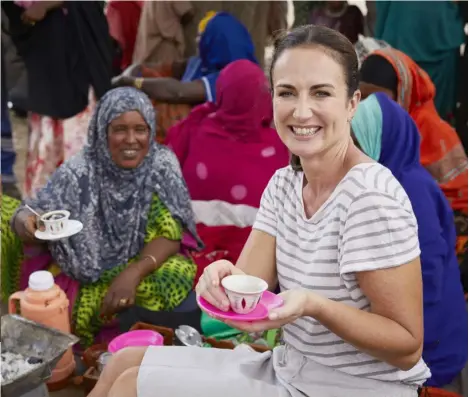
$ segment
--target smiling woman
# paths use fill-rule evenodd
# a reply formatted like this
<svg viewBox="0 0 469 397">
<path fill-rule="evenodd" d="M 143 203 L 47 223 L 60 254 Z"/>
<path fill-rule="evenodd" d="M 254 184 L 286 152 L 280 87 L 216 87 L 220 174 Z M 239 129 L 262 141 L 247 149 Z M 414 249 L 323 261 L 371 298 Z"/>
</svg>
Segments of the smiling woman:
<svg viewBox="0 0 469 397">
<path fill-rule="evenodd" d="M 129 111 L 120 115 L 110 122 L 108 129 L 108 145 L 111 157 L 115 164 L 122 168 L 127 169 L 136 168 L 141 163 L 148 152 L 150 146 L 149 137 L 150 134 L 149 127 L 142 116 L 138 111 Z"/>
<path fill-rule="evenodd" d="M 257 322 L 229 322 L 230 326 L 251 333 L 282 327 L 284 344 L 262 355 L 239 347 L 233 351 L 168 347 L 127 349 L 116 355 L 106 367 L 91 397 L 151 397 L 157 386 L 159 394 L 175 396 L 195 395 L 235 397 L 250 396 L 334 396 L 363 397 L 386 396 L 415 397 L 418 387 L 431 375 L 421 356 L 423 335 L 422 318 L 422 289 L 416 221 L 407 195 L 389 170 L 376 163 L 354 146 L 350 133 L 350 123 L 360 99 L 358 88 L 358 61 L 352 44 L 337 31 L 313 25 L 296 28 L 276 41 L 270 74 L 273 90 L 274 120 L 280 138 L 296 158 L 295 169 L 287 167 L 276 172 L 265 189 L 253 228 L 236 266 L 225 260 L 214 262 L 206 268 L 196 287 L 197 294 L 224 311 L 229 310 L 227 297 L 221 287 L 221 280 L 232 274 L 246 274 L 263 278 L 273 291 L 279 284 L 284 305 L 270 311 L 268 319 Z"/>
<path fill-rule="evenodd" d="M 155 116 L 152 104 L 143 93 L 133 88 L 120 88 L 108 92 L 99 103 L 89 128 L 88 146 L 77 156 L 62 165 L 54 174 L 45 188 L 39 191 L 37 199 L 27 200 L 27 204 L 41 212 L 59 209 L 69 210 L 71 219 L 80 220 L 84 225 L 83 231 L 69 238 L 47 243 L 49 256 L 34 258 L 23 264 L 9 264 L 9 268 L 2 272 L 2 284 L 9 287 L 2 291 L 5 295 L 24 288 L 24 282 L 33 270 L 51 270 L 56 276 L 56 281 L 66 292 L 73 306 L 73 330 L 82 340 L 83 345 L 90 345 L 96 335 L 116 313 L 134 304 L 152 311 L 170 311 L 179 305 L 191 291 L 196 271 L 196 265 L 181 253 L 183 235 L 186 231 L 193 236 L 194 248 L 202 246 L 195 229 L 189 195 L 181 174 L 177 160 L 170 150 L 154 142 L 155 130 Z M 42 244 L 33 236 L 36 229 L 35 217 L 25 206 L 20 206 L 12 220 L 13 229 L 22 241 L 36 245 Z M 110 334 L 100 334 L 105 338 Z"/>
</svg>

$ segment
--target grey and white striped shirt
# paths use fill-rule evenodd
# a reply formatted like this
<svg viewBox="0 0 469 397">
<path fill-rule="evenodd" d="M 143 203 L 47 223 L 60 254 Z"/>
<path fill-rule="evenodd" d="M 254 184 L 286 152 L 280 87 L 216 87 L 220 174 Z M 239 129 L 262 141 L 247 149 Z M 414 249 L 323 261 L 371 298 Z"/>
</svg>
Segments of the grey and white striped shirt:
<svg viewBox="0 0 469 397">
<path fill-rule="evenodd" d="M 330 299 L 364 310 L 369 310 L 370 303 L 357 284 L 356 272 L 393 267 L 408 263 L 420 255 L 416 221 L 409 199 L 399 183 L 388 169 L 377 163 L 364 163 L 352 168 L 317 212 L 309 220 L 305 215 L 302 196 L 303 172 L 295 172 L 290 166 L 277 171 L 264 191 L 254 228 L 276 237 L 276 255 L 278 275 L 281 291 L 301 287 L 310 289 Z M 431 375 L 422 359 L 412 370 L 403 371 L 361 352 L 330 331 L 313 318 L 303 317 L 283 327 L 285 342 L 312 360 L 352 375 L 387 381 L 421 385 Z"/>
</svg>

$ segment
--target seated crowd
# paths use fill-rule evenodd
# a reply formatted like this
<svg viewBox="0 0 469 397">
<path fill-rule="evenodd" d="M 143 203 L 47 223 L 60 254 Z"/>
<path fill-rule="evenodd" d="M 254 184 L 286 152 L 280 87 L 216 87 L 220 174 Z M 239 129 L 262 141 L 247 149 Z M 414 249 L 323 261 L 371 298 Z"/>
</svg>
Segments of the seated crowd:
<svg viewBox="0 0 469 397">
<path fill-rule="evenodd" d="M 363 397 L 381 395 L 414 396 L 422 385 L 442 388 L 450 384 L 467 365 L 467 307 L 460 269 L 467 266 L 467 157 L 453 128 L 439 117 L 434 104 L 435 88 L 428 75 L 408 56 L 388 46 L 366 54 L 359 70 L 354 46 L 337 31 L 312 25 L 297 28 L 276 39 L 269 80 L 255 58 L 254 46 L 246 28 L 229 13 L 209 13 L 199 25 L 198 57 L 172 64 L 132 65 L 114 81 L 115 87 L 99 99 L 88 129 L 88 143 L 80 153 L 60 166 L 36 197 L 21 202 L 2 194 L 2 299 L 26 287 L 31 272 L 48 269 L 71 302 L 72 330 L 80 339 L 81 350 L 95 343 L 107 343 L 129 325 L 126 316 L 134 307 L 145 311 L 144 321 L 171 327 L 189 322 L 185 313 L 192 312 L 191 324 L 208 336 L 247 342 L 260 341 L 274 350 L 262 355 L 240 348 L 233 350 L 168 348 L 126 349 L 109 362 L 91 396 L 151 396 L 157 381 L 159 395 L 293 396 L 340 395 Z M 226 311 L 226 298 L 219 284 L 226 275 L 247 273 L 262 278 L 284 298 L 284 306 L 259 323 L 222 322 L 208 316 L 197 307 L 196 294 Z M 41 213 L 61 208 L 83 223 L 83 231 L 67 239 L 49 242 L 36 239 L 37 219 L 28 207 Z"/>
</svg>

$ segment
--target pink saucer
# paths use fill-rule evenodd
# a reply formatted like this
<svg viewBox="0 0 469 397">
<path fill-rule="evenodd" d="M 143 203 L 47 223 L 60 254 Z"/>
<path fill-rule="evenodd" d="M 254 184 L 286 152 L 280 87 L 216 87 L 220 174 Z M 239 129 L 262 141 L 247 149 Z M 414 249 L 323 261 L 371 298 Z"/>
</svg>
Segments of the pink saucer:
<svg viewBox="0 0 469 397">
<path fill-rule="evenodd" d="M 269 291 L 265 291 L 262 296 L 256 308 L 251 312 L 247 314 L 238 314 L 231 310 L 225 312 L 217 308 L 201 297 L 197 297 L 197 301 L 199 306 L 202 310 L 216 318 L 237 321 L 257 321 L 262 320 L 268 317 L 269 310 L 274 309 L 283 305 L 283 299 L 277 295 Z"/>
<path fill-rule="evenodd" d="M 135 330 L 124 333 L 118 336 L 111 341 L 108 346 L 108 350 L 110 353 L 114 353 L 126 347 L 154 346 L 162 346 L 164 341 L 163 336 L 157 332 L 150 330 Z"/>
</svg>

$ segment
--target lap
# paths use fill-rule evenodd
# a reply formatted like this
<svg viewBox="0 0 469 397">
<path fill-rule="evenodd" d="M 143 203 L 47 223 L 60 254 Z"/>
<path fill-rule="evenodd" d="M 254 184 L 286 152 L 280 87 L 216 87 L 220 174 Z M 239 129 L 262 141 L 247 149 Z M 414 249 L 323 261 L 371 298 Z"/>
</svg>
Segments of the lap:
<svg viewBox="0 0 469 397">
<path fill-rule="evenodd" d="M 269 396 L 276 397 L 291 396 L 277 380 L 273 366 L 271 352 L 260 354 L 246 348 L 239 348 L 232 350 L 180 347 L 152 347 L 147 350 L 140 368 L 138 378 L 138 397 L 153 397 L 157 389 L 159 395 L 170 395 L 176 397 L 189 395 L 193 397 L 218 397 L 222 395 L 226 397 L 260 397 Z"/>
</svg>

